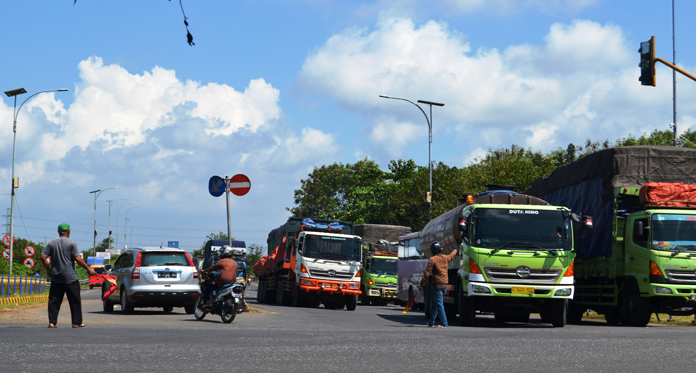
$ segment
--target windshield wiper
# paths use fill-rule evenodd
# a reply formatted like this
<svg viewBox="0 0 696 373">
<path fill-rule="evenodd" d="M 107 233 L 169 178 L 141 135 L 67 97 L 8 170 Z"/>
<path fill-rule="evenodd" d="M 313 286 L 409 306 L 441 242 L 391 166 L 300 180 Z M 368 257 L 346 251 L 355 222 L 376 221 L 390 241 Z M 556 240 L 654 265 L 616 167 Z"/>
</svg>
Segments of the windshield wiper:
<svg viewBox="0 0 696 373">
<path fill-rule="evenodd" d="M 509 245 L 515 244 L 516 245 L 522 245 L 526 247 L 539 248 L 537 249 L 545 250 L 539 246 L 529 242 L 517 241 L 509 241 L 496 248 L 492 250 L 490 254 L 493 255 L 493 254 Z"/>
</svg>

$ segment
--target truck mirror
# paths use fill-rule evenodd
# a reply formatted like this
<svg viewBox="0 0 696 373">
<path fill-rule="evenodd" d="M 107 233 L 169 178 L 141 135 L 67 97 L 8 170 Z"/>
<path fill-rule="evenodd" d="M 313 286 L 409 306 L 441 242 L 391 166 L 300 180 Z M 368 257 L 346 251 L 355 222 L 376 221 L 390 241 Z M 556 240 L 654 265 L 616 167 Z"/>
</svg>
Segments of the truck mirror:
<svg viewBox="0 0 696 373">
<path fill-rule="evenodd" d="M 592 218 L 591 216 L 583 215 L 582 218 L 583 228 L 587 230 L 593 230 L 593 223 Z"/>
<path fill-rule="evenodd" d="M 641 220 L 639 220 L 635 223 L 637 223 L 638 234 L 642 237 L 644 237 L 646 232 L 645 231 L 650 229 L 650 227 L 644 224 L 645 223 Z"/>
<path fill-rule="evenodd" d="M 459 221 L 458 226 L 459 230 L 462 234 L 463 236 L 467 236 L 468 234 L 468 229 L 465 218 L 461 218 Z"/>
</svg>

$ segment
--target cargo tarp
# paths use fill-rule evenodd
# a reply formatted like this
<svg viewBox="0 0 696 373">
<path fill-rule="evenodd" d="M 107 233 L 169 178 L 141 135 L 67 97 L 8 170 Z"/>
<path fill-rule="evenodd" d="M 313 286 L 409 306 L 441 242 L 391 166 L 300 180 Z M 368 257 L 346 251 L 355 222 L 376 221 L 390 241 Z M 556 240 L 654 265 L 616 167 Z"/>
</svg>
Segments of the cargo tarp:
<svg viewBox="0 0 696 373">
<path fill-rule="evenodd" d="M 678 183 L 696 184 L 696 149 L 661 146 L 633 146 L 612 148 L 599 151 L 557 168 L 552 174 L 539 178 L 523 193 L 539 197 L 554 205 L 566 206 L 575 213 L 593 216 L 594 231 L 579 230 L 580 224 L 574 223 L 576 238 L 580 235 L 576 245 L 578 257 L 587 257 L 610 256 L 612 244 L 612 222 L 614 211 L 614 187 L 638 187 L 651 182 Z"/>
<path fill-rule="evenodd" d="M 640 189 L 639 197 L 641 204 L 655 204 L 660 206 L 679 207 L 692 207 L 696 205 L 696 185 L 685 184 L 681 183 L 648 183 Z"/>
<path fill-rule="evenodd" d="M 398 241 L 398 238 L 411 232 L 411 228 L 409 227 L 393 225 L 369 224 L 358 224 L 354 226 L 354 234 L 359 236 L 362 238 L 362 242 L 366 242 L 376 244 L 381 240 L 385 240 L 389 242 L 394 242 Z"/>
</svg>

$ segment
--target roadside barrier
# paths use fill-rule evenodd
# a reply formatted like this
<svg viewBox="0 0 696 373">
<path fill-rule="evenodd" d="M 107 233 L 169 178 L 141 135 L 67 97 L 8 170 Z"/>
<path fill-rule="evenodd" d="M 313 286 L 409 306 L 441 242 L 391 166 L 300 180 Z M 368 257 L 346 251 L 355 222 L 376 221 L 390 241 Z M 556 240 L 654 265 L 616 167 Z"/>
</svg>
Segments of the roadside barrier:
<svg viewBox="0 0 696 373">
<path fill-rule="evenodd" d="M 34 296 L 21 296 L 4 297 L 0 298 L 0 305 L 17 304 L 23 302 L 48 302 L 48 295 L 36 295 Z"/>
<path fill-rule="evenodd" d="M 13 275 L 13 276 L 2 274 L 0 277 L 0 297 L 19 296 L 43 294 L 46 290 L 47 283 L 45 278 L 34 276 L 21 276 Z"/>
</svg>

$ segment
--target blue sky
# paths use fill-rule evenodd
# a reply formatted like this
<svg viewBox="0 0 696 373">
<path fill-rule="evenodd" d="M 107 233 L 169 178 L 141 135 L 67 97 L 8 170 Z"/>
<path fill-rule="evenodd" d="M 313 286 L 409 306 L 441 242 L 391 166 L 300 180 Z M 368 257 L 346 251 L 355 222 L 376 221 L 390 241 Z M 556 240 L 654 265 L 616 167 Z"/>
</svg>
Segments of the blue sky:
<svg viewBox="0 0 696 373">
<path fill-rule="evenodd" d="M 267 232 L 283 223 L 293 202 L 293 191 L 314 167 L 335 162 L 351 163 L 368 156 L 385 168 L 390 159 L 411 158 L 421 165 L 428 165 L 427 125 L 421 113 L 409 103 L 378 98 L 379 94 L 446 103 L 433 111 L 433 159 L 461 168 L 489 149 L 516 145 L 547 151 L 587 140 L 611 140 L 667 127 L 672 120 L 672 73 L 662 65 L 657 66 L 657 88 L 639 86 L 638 43 L 656 36 L 657 56 L 672 61 L 671 1 L 533 0 L 412 0 L 368 1 L 290 0 L 183 1 L 196 46 L 188 46 L 179 2 L 175 1 L 65 1 L 8 2 L 0 14 L 0 22 L 6 31 L 0 61 L 0 91 L 24 87 L 29 93 L 67 87 L 70 92 L 39 95 L 26 103 L 18 118 L 16 175 L 20 178 L 15 215 L 15 236 L 43 242 L 56 236 L 57 224 L 68 221 L 81 248 L 91 248 L 94 200 L 89 191 L 118 186 L 101 194 L 97 203 L 98 240 L 107 236 L 108 200 L 126 199 L 112 204 L 112 231 L 118 223 L 122 248 L 125 213 L 129 208 L 128 244 L 150 246 L 177 240 L 188 252 L 199 247 L 208 232 L 226 231 L 225 199 L 208 195 L 208 178 L 243 173 L 252 179 L 250 194 L 231 199 L 233 236 L 265 247 Z M 694 25 L 689 21 L 696 8 L 693 2 L 676 0 L 677 65 L 695 73 Z M 12 99 L 3 96 L 0 111 L 0 185 L 10 185 L 12 150 Z M 694 82 L 678 75 L 678 122 L 680 133 L 696 123 Z M 9 190 L 0 193 L 3 216 L 10 205 Z"/>
</svg>

